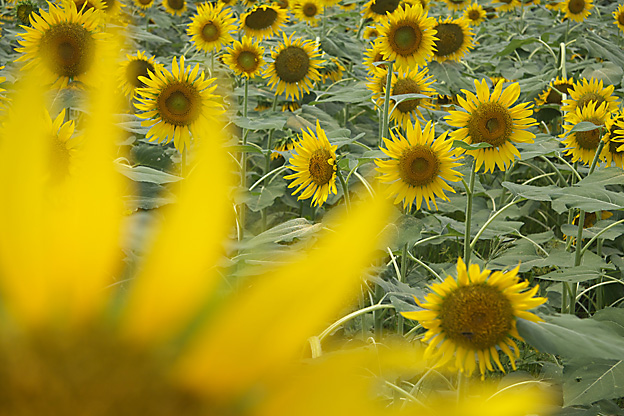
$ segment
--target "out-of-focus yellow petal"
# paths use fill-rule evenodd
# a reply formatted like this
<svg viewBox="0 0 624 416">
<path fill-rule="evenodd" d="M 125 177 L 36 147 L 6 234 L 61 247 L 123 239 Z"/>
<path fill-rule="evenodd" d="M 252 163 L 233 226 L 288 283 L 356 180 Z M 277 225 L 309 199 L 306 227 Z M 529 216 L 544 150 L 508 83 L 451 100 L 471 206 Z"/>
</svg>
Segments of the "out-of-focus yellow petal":
<svg viewBox="0 0 624 416">
<path fill-rule="evenodd" d="M 344 211 L 338 219 L 334 231 L 323 236 L 316 247 L 310 250 L 299 260 L 259 277 L 242 293 L 231 301 L 198 336 L 185 354 L 178 366 L 179 375 L 192 387 L 220 397 L 235 395 L 259 379 L 277 371 L 302 351 L 307 338 L 321 330 L 353 297 L 358 288 L 363 271 L 370 264 L 374 251 L 378 246 L 380 233 L 387 223 L 392 207 L 382 199 L 367 202 L 348 213 Z"/>
<path fill-rule="evenodd" d="M 196 163 L 185 180 L 180 185 L 178 202 L 166 212 L 162 229 L 147 257 L 143 268 L 133 283 L 122 325 L 127 335 L 140 342 L 163 340 L 179 331 L 197 312 L 220 277 L 212 267 L 223 252 L 222 245 L 233 225 L 233 211 L 228 195 L 233 180 L 229 157 L 223 146 L 221 126 L 214 124 L 212 130 L 203 134 L 196 142 L 197 146 Z"/>
</svg>

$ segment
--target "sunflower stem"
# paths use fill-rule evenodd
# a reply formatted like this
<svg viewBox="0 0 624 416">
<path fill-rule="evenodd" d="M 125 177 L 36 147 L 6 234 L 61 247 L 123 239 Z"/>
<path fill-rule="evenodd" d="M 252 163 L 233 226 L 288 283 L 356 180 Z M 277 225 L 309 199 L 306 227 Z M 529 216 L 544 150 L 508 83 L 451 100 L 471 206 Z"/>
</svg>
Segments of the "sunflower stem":
<svg viewBox="0 0 624 416">
<path fill-rule="evenodd" d="M 341 184 L 342 189 L 343 191 L 345 204 L 346 206 L 347 212 L 350 212 L 351 208 L 350 198 L 349 193 L 348 185 L 343 176 L 340 168 L 337 168 L 336 171 L 337 176 Z"/>
<path fill-rule="evenodd" d="M 351 313 L 341 318 L 335 322 L 322 332 L 318 337 L 319 341 L 323 341 L 325 337 L 326 337 L 332 333 L 338 328 L 345 323 L 357 317 L 365 314 L 371 312 L 377 313 L 384 309 L 396 309 L 392 304 L 376 304 L 358 310 Z"/>
<path fill-rule="evenodd" d="M 388 62 L 387 67 L 387 75 L 385 89 L 385 95 L 383 113 L 383 118 L 382 127 L 380 132 L 379 143 L 379 147 L 382 147 L 383 142 L 383 138 L 388 138 L 389 134 L 388 130 L 389 126 L 389 114 L 391 86 L 392 74 L 393 66 L 393 62 Z"/>
<path fill-rule="evenodd" d="M 270 159 L 272 151 L 272 141 L 273 137 L 274 129 L 270 129 L 267 140 L 267 149 L 265 159 L 265 163 L 264 174 L 268 173 L 270 169 L 270 163 L 271 159 Z M 267 217 L 266 208 L 261 209 L 262 231 L 265 231 L 267 228 Z M 275 95 L 272 105 L 272 115 L 276 111 L 278 95 Z"/>
<path fill-rule="evenodd" d="M 245 193 L 247 190 L 247 152 L 243 149 L 241 156 L 241 187 Z M 248 79 L 249 78 L 245 77 L 244 82 L 244 94 L 242 106 L 243 113 L 243 117 L 247 119 L 248 111 Z M 246 213 L 246 206 L 243 202 L 239 208 L 240 224 L 240 236 L 242 240 L 244 232 L 244 228 Z M 247 145 L 247 138 L 248 132 L 246 128 L 242 128 L 242 145 L 245 146 Z"/>
<path fill-rule="evenodd" d="M 470 240 L 471 232 L 471 219 L 472 213 L 473 195 L 475 179 L 476 174 L 475 171 L 475 166 L 476 160 L 474 158 L 473 162 L 470 169 L 471 169 L 470 177 L 468 186 L 466 188 L 467 199 L 465 217 L 464 251 L 464 261 L 466 265 L 470 265 L 470 260 L 472 249 Z"/>
<path fill-rule="evenodd" d="M 406 282 L 407 275 L 408 257 L 408 245 L 407 243 L 403 245 L 401 257 L 401 265 L 400 276 L 398 276 L 400 282 Z M 401 315 L 398 316 L 397 329 L 399 335 L 403 335 L 404 331 L 404 317 Z"/>
</svg>

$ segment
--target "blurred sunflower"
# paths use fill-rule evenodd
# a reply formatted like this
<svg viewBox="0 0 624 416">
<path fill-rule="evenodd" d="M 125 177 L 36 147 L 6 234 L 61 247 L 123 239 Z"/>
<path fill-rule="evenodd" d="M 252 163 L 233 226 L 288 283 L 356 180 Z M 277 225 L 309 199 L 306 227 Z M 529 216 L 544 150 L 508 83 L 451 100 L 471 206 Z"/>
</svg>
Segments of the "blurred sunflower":
<svg viewBox="0 0 624 416">
<path fill-rule="evenodd" d="M 336 57 L 330 56 L 322 65 L 319 70 L 323 82 L 329 80 L 333 82 L 337 82 L 342 79 L 344 72 L 346 69 L 342 64 L 340 60 Z"/>
<path fill-rule="evenodd" d="M 27 32 L 19 35 L 23 38 L 18 40 L 21 46 L 15 50 L 23 54 L 15 61 L 27 62 L 22 69 L 26 70 L 35 66 L 41 68 L 50 82 L 54 82 L 55 87 L 65 87 L 71 81 L 85 82 L 87 72 L 91 69 L 94 62 L 93 58 L 99 42 L 103 39 L 104 34 L 100 33 L 100 15 L 92 9 L 82 12 L 77 11 L 75 4 L 72 2 L 65 8 L 49 3 L 49 11 L 39 10 L 39 16 L 33 14 L 32 27 L 23 27 Z"/>
<path fill-rule="evenodd" d="M 371 43 L 370 47 L 365 50 L 364 55 L 364 59 L 363 63 L 366 67 L 369 74 L 373 75 L 381 71 L 385 72 L 387 65 L 383 64 L 375 65 L 373 63 L 385 61 L 382 51 L 383 47 L 381 43 L 380 39 L 377 39 Z"/>
<path fill-rule="evenodd" d="M 622 31 L 624 31 L 624 5 L 619 5 L 617 9 L 612 13 L 614 20 L 615 18 L 614 24 L 618 26 L 618 28 Z"/>
<path fill-rule="evenodd" d="M 90 9 L 94 9 L 94 11 L 103 11 L 106 7 L 106 3 L 102 0 L 63 0 L 60 2 L 64 7 L 68 8 L 70 3 L 74 3 L 76 7 L 77 11 L 81 11 L 84 12 Z"/>
<path fill-rule="evenodd" d="M 464 17 L 470 25 L 475 25 L 473 26 L 480 25 L 486 18 L 486 12 L 482 6 L 477 3 L 474 3 L 464 10 Z"/>
<path fill-rule="evenodd" d="M 563 104 L 562 111 L 573 114 L 578 107 L 582 108 L 586 106 L 591 102 L 595 102 L 598 108 L 602 103 L 607 102 L 607 108 L 609 112 L 617 110 L 617 97 L 613 95 L 614 85 L 604 86 L 603 81 L 592 78 L 589 81 L 583 78 L 574 84 L 573 88 L 569 90 L 569 99 L 563 100 Z"/>
<path fill-rule="evenodd" d="M 338 4 L 341 9 L 348 12 L 348 11 L 352 11 L 356 9 L 358 6 L 357 2 L 355 1 L 347 2 L 349 1 L 342 1 L 338 3 Z M 327 2 L 322 2 L 325 3 Z"/>
<path fill-rule="evenodd" d="M 312 197 L 311 205 L 320 206 L 326 201 L 329 195 L 337 193 L 336 182 L 336 155 L 335 151 L 337 147 L 330 144 L 324 131 L 317 120 L 315 133 L 310 129 L 302 131 L 303 137 L 297 142 L 295 147 L 296 153 L 289 159 L 291 169 L 296 172 L 283 178 L 288 179 L 294 179 L 287 188 L 298 188 L 291 193 L 294 195 L 301 192 L 297 199 L 302 200 Z"/>
<path fill-rule="evenodd" d="M 431 201 L 437 210 L 436 197 L 449 200 L 444 191 L 456 192 L 447 182 L 456 182 L 460 180 L 461 174 L 452 169 L 461 165 L 460 159 L 455 158 L 451 148 L 453 142 L 448 139 L 446 132 L 434 140 L 435 129 L 430 120 L 421 131 L 420 123 L 417 119 L 414 124 L 408 123 L 406 127 L 406 135 L 391 132 L 392 140 L 384 138 L 385 148 L 380 149 L 392 159 L 388 160 L 375 159 L 376 171 L 382 175 L 377 177 L 380 182 L 390 184 L 387 188 L 387 193 L 390 197 L 394 197 L 394 203 L 403 202 L 403 208 L 410 211 L 414 201 L 419 211 L 424 200 L 429 210 Z"/>
<path fill-rule="evenodd" d="M 80 141 L 76 138 L 71 139 L 75 128 L 74 120 L 65 121 L 66 109 L 63 109 L 53 121 L 46 110 L 44 120 L 46 130 L 49 132 L 49 164 L 48 168 L 49 176 L 49 180 L 51 184 L 56 184 L 66 179 L 69 174 L 72 173 L 75 163 L 74 159 L 76 155 L 78 146 Z"/>
<path fill-rule="evenodd" d="M 496 7 L 496 10 L 501 11 L 508 11 L 512 10 L 521 6 L 521 2 L 518 0 L 496 0 L 496 4 L 497 3 L 501 4 Z"/>
<path fill-rule="evenodd" d="M 491 147 L 475 150 L 465 151 L 475 157 L 475 168 L 477 172 L 484 163 L 486 171 L 493 172 L 496 166 L 501 170 L 506 170 L 514 160 L 514 156 L 521 157 L 513 142 L 532 143 L 535 135 L 525 129 L 538 123 L 531 117 L 532 111 L 529 103 L 522 103 L 512 107 L 513 103 L 518 99 L 520 92 L 519 83 L 513 83 L 503 90 L 503 82 L 499 81 L 491 92 L 484 78 L 480 82 L 475 79 L 476 95 L 466 90 L 462 90 L 466 95 L 466 99 L 458 97 L 459 104 L 466 111 L 457 111 L 451 110 L 446 118 L 449 125 L 461 128 L 450 134 L 454 140 L 463 140 L 470 144 L 481 143 L 489 143 Z"/>
<path fill-rule="evenodd" d="M 230 9 L 221 5 L 215 6 L 210 3 L 204 3 L 197 6 L 197 13 L 192 17 L 187 29 L 187 34 L 191 39 L 197 49 L 205 52 L 214 51 L 219 51 L 224 46 L 230 44 L 233 40 L 231 33 L 236 30 L 235 19 L 232 15 Z"/>
<path fill-rule="evenodd" d="M 581 22 L 591 14 L 590 10 L 593 8 L 593 0 L 565 0 L 558 4 L 558 10 L 565 13 L 565 18 L 573 20 L 577 22 Z"/>
<path fill-rule="evenodd" d="M 463 10 L 469 5 L 471 0 L 443 0 L 447 5 L 450 10 L 459 11 Z"/>
<path fill-rule="evenodd" d="M 592 162 L 601 139 L 601 131 L 608 119 L 610 114 L 606 101 L 597 106 L 596 102 L 593 101 L 583 107 L 577 107 L 574 112 L 571 112 L 566 115 L 566 120 L 570 124 L 564 124 L 563 127 L 566 131 L 559 137 L 565 138 L 562 142 L 567 148 L 565 154 L 572 157 L 573 162 L 580 160 L 583 164 L 587 165 Z M 570 132 L 570 130 L 580 122 L 590 122 L 596 125 L 597 129 L 586 131 L 578 131 Z"/>
<path fill-rule="evenodd" d="M 390 61 L 394 60 L 399 68 L 408 68 L 425 65 L 431 58 L 435 49 L 436 32 L 433 28 L 436 24 L 435 19 L 427 15 L 419 5 L 414 5 L 398 10 L 394 13 L 390 14 L 380 29 L 381 51 L 385 59 Z"/>
<path fill-rule="evenodd" d="M 291 10 L 293 14 L 298 20 L 303 21 L 307 24 L 311 26 L 317 26 L 318 21 L 318 17 L 323 14 L 324 7 L 319 0 L 294 0 Z"/>
<path fill-rule="evenodd" d="M 149 74 L 149 77 L 139 77 L 140 81 L 144 82 L 148 87 L 136 89 L 138 103 L 134 103 L 138 110 L 143 111 L 136 116 L 145 120 L 141 125 L 150 127 L 146 137 L 150 140 L 169 143 L 172 139 L 176 148 L 181 152 L 188 148 L 190 144 L 191 134 L 196 138 L 201 136 L 211 129 L 211 121 L 213 117 L 221 112 L 221 106 L 216 100 L 216 96 L 211 94 L 217 87 L 213 85 L 214 79 L 206 79 L 203 70 L 200 74 L 198 63 L 193 68 L 185 66 L 183 55 L 178 63 L 174 56 L 172 63 L 172 72 L 162 68 L 155 68 L 155 72 Z"/>
<path fill-rule="evenodd" d="M 272 152 L 270 156 L 271 160 L 276 160 L 283 157 L 279 152 L 285 152 L 294 149 L 298 141 L 298 136 L 286 136 L 278 140 L 277 140 L 273 148 L 274 152 Z"/>
<path fill-rule="evenodd" d="M 119 15 L 123 9 L 123 8 L 127 6 L 120 0 L 103 0 L 105 7 L 104 11 L 107 17 L 109 18 L 113 18 Z"/>
<path fill-rule="evenodd" d="M 583 226 L 584 229 L 590 228 L 594 226 L 596 222 L 597 218 L 597 212 L 586 212 L 585 215 Z M 600 211 L 601 220 L 605 220 L 613 216 L 613 213 L 609 211 Z M 580 215 L 576 215 L 571 224 L 578 226 Z M 568 236 L 563 236 L 566 237 Z"/>
<path fill-rule="evenodd" d="M 154 5 L 155 0 L 133 0 L 134 4 L 138 7 L 143 10 L 146 10 L 150 8 Z"/>
<path fill-rule="evenodd" d="M 186 0 L 163 0 L 163 5 L 167 13 L 176 16 L 181 16 L 187 9 Z"/>
<path fill-rule="evenodd" d="M 255 7 L 240 17 L 240 24 L 239 29 L 244 30 L 246 35 L 258 38 L 260 40 L 266 37 L 270 37 L 279 32 L 282 26 L 288 19 L 286 10 L 277 6 L 269 5 L 263 5 Z"/>
<path fill-rule="evenodd" d="M 562 105 L 562 94 L 570 95 L 569 91 L 574 87 L 574 82 L 572 79 L 562 78 L 558 78 L 551 83 L 546 89 L 541 92 L 536 100 L 536 105 L 555 104 Z"/>
<path fill-rule="evenodd" d="M 403 0 L 403 2 L 398 6 L 404 9 L 406 5 L 419 5 L 424 9 L 422 10 L 427 11 L 429 9 L 429 0 Z"/>
<path fill-rule="evenodd" d="M 364 39 L 373 40 L 380 36 L 379 29 L 375 26 L 368 26 L 364 29 L 363 33 L 363 37 Z"/>
<path fill-rule="evenodd" d="M 537 286 L 525 291 L 529 285 L 528 281 L 520 281 L 518 275 L 519 266 L 505 273 L 499 271 L 493 272 L 487 269 L 481 271 L 478 265 L 472 264 L 468 269 L 460 257 L 457 264 L 457 279 L 448 276 L 443 283 L 436 283 L 431 286 L 431 291 L 422 303 L 415 297 L 417 303 L 425 311 L 405 312 L 400 313 L 406 318 L 416 320 L 427 330 L 423 340 L 429 344 L 424 354 L 431 356 L 440 356 L 439 366 L 448 363 L 455 355 L 455 367 L 469 376 L 475 371 L 477 363 L 483 380 L 486 369 L 493 372 L 492 359 L 503 373 L 504 371 L 497 348 L 503 351 L 509 358 L 513 369 L 516 370 L 515 359 L 519 357 L 519 350 L 512 337 L 522 340 L 516 329 L 516 323 L 518 318 L 536 322 L 542 321 L 539 317 L 528 311 L 546 302 L 547 298 L 535 297 L 539 287 Z"/>
<path fill-rule="evenodd" d="M 440 110 L 452 105 L 459 105 L 458 98 L 457 100 L 457 95 L 442 95 L 438 94 L 435 101 L 435 109 Z"/>
<path fill-rule="evenodd" d="M 514 81 L 501 76 L 490 76 L 488 77 L 494 87 L 498 82 L 502 82 L 504 84 L 513 82 Z"/>
<path fill-rule="evenodd" d="M 120 66 L 118 72 L 118 76 L 122 91 L 123 91 L 126 96 L 130 97 L 134 96 L 136 88 L 142 88 L 147 87 L 145 83 L 138 78 L 141 77 L 149 77 L 149 71 L 155 73 L 157 68 L 162 68 L 162 65 L 155 62 L 153 56 L 147 57 L 143 51 L 137 51 L 135 55 L 126 55 L 126 59 Z"/>
<path fill-rule="evenodd" d="M 278 47 L 272 51 L 273 62 L 269 64 L 265 72 L 264 77 L 269 79 L 268 84 L 271 89 L 276 88 L 276 96 L 286 92 L 286 98 L 291 97 L 299 99 L 304 92 L 309 92 L 313 82 L 320 80 L 319 69 L 324 60 L 317 59 L 320 55 L 317 49 L 317 44 L 310 40 L 304 40 L 300 38 L 292 40 L 294 33 L 288 38 L 284 32 L 283 37 L 283 41 Z"/>
<path fill-rule="evenodd" d="M 242 42 L 236 41 L 231 46 L 227 48 L 227 52 L 223 56 L 223 62 L 237 75 L 252 78 L 261 74 L 265 62 L 263 58 L 264 52 L 264 48 L 260 47 L 259 44 L 254 42 L 254 39 L 243 35 Z"/>
<path fill-rule="evenodd" d="M 369 18 L 376 22 L 381 22 L 386 20 L 388 14 L 394 12 L 398 7 L 401 1 L 402 0 L 370 0 L 363 6 L 362 12 L 365 18 Z"/>
<path fill-rule="evenodd" d="M 433 96 L 437 92 L 429 86 L 435 81 L 428 73 L 427 66 L 419 72 L 418 69 L 406 70 L 400 70 L 395 74 L 393 74 L 391 85 L 391 96 L 398 96 L 398 100 L 402 94 L 420 94 L 429 97 Z M 392 100 L 391 115 L 391 120 L 393 120 L 405 129 L 412 124 L 412 118 L 415 119 L 417 115 L 423 117 L 419 107 L 426 108 L 432 108 L 433 104 L 430 98 L 414 98 L 404 100 L 396 104 L 396 101 Z"/>
<path fill-rule="evenodd" d="M 17 3 L 14 10 L 15 17 L 22 23 L 22 25 L 30 26 L 31 24 L 30 16 L 38 10 L 38 7 L 34 3 L 29 0 L 22 0 Z"/>
<path fill-rule="evenodd" d="M 300 102 L 292 101 L 288 101 L 284 103 L 283 103 L 281 108 L 283 113 L 284 112 L 294 112 L 302 107 L 299 103 Z"/>
<path fill-rule="evenodd" d="M 441 17 L 434 28 L 437 32 L 436 35 L 437 39 L 434 43 L 434 49 L 433 56 L 436 61 L 441 62 L 449 60 L 459 61 L 468 51 L 474 47 L 473 37 L 474 35 L 469 26 L 468 21 L 462 18 L 454 19 L 448 17 L 442 21 Z"/>
</svg>

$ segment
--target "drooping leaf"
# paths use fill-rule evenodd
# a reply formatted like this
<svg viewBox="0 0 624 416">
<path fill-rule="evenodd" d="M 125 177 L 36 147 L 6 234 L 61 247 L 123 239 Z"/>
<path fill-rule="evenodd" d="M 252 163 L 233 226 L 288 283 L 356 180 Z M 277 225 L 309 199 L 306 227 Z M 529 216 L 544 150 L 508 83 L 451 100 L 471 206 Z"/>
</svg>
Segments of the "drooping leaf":
<svg viewBox="0 0 624 416">
<path fill-rule="evenodd" d="M 587 405 L 603 399 L 607 399 L 618 398 L 624 396 L 624 363 L 622 360 L 586 359 L 580 360 L 576 359 L 565 363 L 563 382 L 564 406 L 583 405 Z"/>
</svg>

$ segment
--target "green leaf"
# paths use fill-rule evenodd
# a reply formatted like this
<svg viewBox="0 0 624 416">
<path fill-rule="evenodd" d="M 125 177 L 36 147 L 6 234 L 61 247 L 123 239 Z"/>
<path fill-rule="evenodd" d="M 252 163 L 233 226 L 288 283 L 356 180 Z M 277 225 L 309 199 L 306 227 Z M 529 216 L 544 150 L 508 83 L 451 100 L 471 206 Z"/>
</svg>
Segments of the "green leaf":
<svg viewBox="0 0 624 416">
<path fill-rule="evenodd" d="M 454 148 L 459 148 L 457 147 L 467 150 L 475 150 L 492 147 L 490 144 L 485 142 L 472 144 L 467 143 L 461 140 L 454 140 L 452 144 L 453 149 Z"/>
<path fill-rule="evenodd" d="M 304 238 L 321 229 L 321 224 L 315 224 L 303 218 L 296 218 L 280 224 L 256 236 L 244 243 L 243 248 L 248 249 L 257 246 L 269 243 L 290 242 L 297 238 Z"/>
<path fill-rule="evenodd" d="M 249 145 L 233 145 L 235 146 L 230 146 L 226 148 L 228 152 L 235 153 L 243 152 L 248 153 L 258 153 L 262 154 L 263 152 L 262 150 L 255 146 Z"/>
<path fill-rule="evenodd" d="M 620 82 L 624 73 L 622 68 L 611 62 L 604 62 L 601 66 L 597 67 L 588 66 L 581 74 L 581 76 L 587 79 L 596 78 L 594 79 L 601 80 L 607 84 L 616 85 Z"/>
<path fill-rule="evenodd" d="M 587 121 L 582 121 L 573 126 L 568 132 L 568 135 L 574 132 L 579 132 L 590 131 L 598 129 L 602 127 L 601 125 L 597 125 L 591 122 Z"/>
<path fill-rule="evenodd" d="M 617 360 L 624 358 L 624 338 L 614 333 L 608 324 L 591 319 L 580 319 L 573 315 L 545 316 L 546 322 L 536 323 L 521 319 L 517 320 L 517 328 L 519 333 L 525 341 L 541 352 L 553 354 L 568 358 L 612 359 Z"/>
<path fill-rule="evenodd" d="M 581 265 L 579 266 L 557 270 L 549 273 L 545 275 L 539 276 L 539 279 L 562 282 L 577 283 L 600 278 L 604 273 L 592 266 Z"/>
<path fill-rule="evenodd" d="M 551 196 L 552 192 L 562 189 L 554 185 L 544 186 L 536 186 L 528 185 L 516 184 L 509 182 L 502 182 L 502 186 L 509 190 L 514 196 L 520 196 L 530 200 L 543 201 L 552 201 Z"/>
<path fill-rule="evenodd" d="M 250 118 L 241 116 L 232 118 L 232 122 L 239 127 L 251 130 L 261 130 L 278 129 L 282 129 L 286 123 L 287 119 L 286 115 L 280 113 L 278 114 L 274 114 L 260 118 Z"/>
<path fill-rule="evenodd" d="M 577 186 L 581 186 L 596 187 L 596 186 L 603 187 L 607 185 L 624 185 L 624 172 L 622 169 L 615 167 L 608 167 L 603 169 L 598 169 L 591 174 L 587 176 L 577 183 Z"/>
<path fill-rule="evenodd" d="M 262 186 L 258 192 L 252 191 L 250 197 L 246 202 L 247 205 L 252 212 L 257 212 L 273 204 L 274 200 L 284 195 L 286 187 L 286 183 L 282 178 L 272 181 L 268 186 Z"/>
<path fill-rule="evenodd" d="M 624 362 L 621 360 L 612 360 L 596 359 L 594 360 L 575 360 L 566 364 L 564 369 L 563 388 L 564 406 L 583 405 L 587 405 L 603 399 L 607 399 L 618 398 L 624 396 Z"/>
<path fill-rule="evenodd" d="M 396 220 L 395 224 L 398 230 L 398 236 L 396 240 L 395 246 L 400 248 L 405 244 L 413 244 L 421 238 L 421 232 L 423 228 L 423 222 L 410 215 L 403 214 Z"/>
<path fill-rule="evenodd" d="M 538 42 L 537 38 L 531 37 L 530 38 L 520 39 L 512 39 L 503 50 L 494 55 L 494 57 L 498 57 L 505 56 L 511 53 L 522 46 L 533 43 Z"/>
<path fill-rule="evenodd" d="M 396 312 L 409 312 L 414 311 L 420 309 L 418 306 L 413 303 L 411 303 L 407 302 L 399 297 L 394 295 L 390 295 L 389 297 L 390 301 L 395 308 Z M 411 296 L 409 297 L 413 299 Z"/>
<path fill-rule="evenodd" d="M 587 212 L 594 212 L 602 210 L 616 210 L 624 208 L 624 195 L 619 192 L 608 191 L 599 187 L 581 186 L 575 186 L 571 187 L 561 188 L 557 192 L 552 195 L 553 199 L 552 208 L 559 213 L 566 211 L 571 208 L 583 209 Z"/>
<path fill-rule="evenodd" d="M 136 182 L 146 182 L 158 184 L 168 183 L 180 181 L 181 177 L 172 175 L 146 166 L 131 166 L 117 162 L 115 164 L 118 171 L 125 176 Z"/>
</svg>

